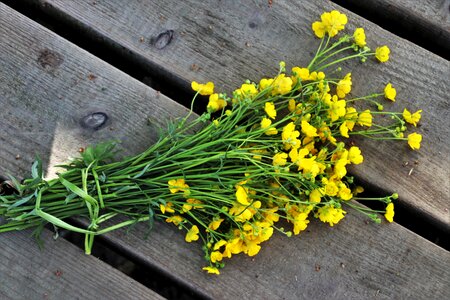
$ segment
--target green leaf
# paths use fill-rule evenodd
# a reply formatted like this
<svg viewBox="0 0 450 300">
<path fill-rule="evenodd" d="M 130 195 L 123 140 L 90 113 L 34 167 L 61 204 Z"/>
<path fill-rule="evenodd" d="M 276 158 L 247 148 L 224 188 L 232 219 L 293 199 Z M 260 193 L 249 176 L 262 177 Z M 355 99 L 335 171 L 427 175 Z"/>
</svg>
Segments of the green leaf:
<svg viewBox="0 0 450 300">
<path fill-rule="evenodd" d="M 17 201 L 8 207 L 7 210 L 10 211 L 12 209 L 28 202 L 34 197 L 37 195 L 34 193 Z"/>
</svg>

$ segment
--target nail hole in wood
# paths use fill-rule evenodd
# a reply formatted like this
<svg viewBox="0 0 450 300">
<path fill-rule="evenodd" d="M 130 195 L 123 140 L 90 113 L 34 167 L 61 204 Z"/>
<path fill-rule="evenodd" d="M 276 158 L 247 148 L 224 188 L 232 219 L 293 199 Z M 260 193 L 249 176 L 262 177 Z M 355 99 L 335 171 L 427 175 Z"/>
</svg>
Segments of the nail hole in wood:
<svg viewBox="0 0 450 300">
<path fill-rule="evenodd" d="M 106 113 L 102 112 L 95 112 L 84 116 L 81 120 L 81 125 L 85 128 L 96 130 L 100 129 L 107 121 L 108 120 L 108 116 Z"/>
</svg>

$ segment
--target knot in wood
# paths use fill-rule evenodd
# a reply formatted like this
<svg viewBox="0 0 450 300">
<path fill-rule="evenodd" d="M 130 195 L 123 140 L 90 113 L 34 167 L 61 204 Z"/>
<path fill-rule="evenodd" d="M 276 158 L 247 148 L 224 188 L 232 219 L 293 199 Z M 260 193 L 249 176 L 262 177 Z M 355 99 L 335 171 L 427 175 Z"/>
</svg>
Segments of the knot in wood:
<svg viewBox="0 0 450 300">
<path fill-rule="evenodd" d="M 170 44 L 173 38 L 174 32 L 173 30 L 167 30 L 167 31 L 160 33 L 158 36 L 151 39 L 150 42 L 156 49 L 161 50 L 165 48 L 166 46 Z"/>
<path fill-rule="evenodd" d="M 102 112 L 95 112 L 84 116 L 81 120 L 81 125 L 86 128 L 92 129 L 93 130 L 97 130 L 101 128 L 106 122 L 108 120 L 108 116 L 106 113 Z"/>
</svg>

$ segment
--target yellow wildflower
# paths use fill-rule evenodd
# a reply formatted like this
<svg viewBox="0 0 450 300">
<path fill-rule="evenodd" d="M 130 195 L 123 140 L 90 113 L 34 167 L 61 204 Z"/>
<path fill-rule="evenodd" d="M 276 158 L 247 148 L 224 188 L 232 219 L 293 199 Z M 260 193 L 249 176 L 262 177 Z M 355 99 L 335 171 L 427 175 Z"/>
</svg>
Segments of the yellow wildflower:
<svg viewBox="0 0 450 300">
<path fill-rule="evenodd" d="M 213 82 L 209 82 L 205 84 L 200 84 L 195 81 L 194 80 L 191 84 L 191 88 L 195 91 L 199 92 L 200 95 L 210 95 L 214 93 L 214 84 Z"/>
<path fill-rule="evenodd" d="M 418 111 L 412 114 L 405 108 L 403 112 L 403 117 L 406 122 L 416 127 L 421 118 L 421 114 L 422 110 L 418 110 Z"/>
<path fill-rule="evenodd" d="M 339 190 L 338 195 L 341 199 L 346 201 L 350 200 L 353 196 L 351 191 L 344 183 L 340 183 L 339 186 Z"/>
<path fill-rule="evenodd" d="M 328 112 L 332 122 L 333 122 L 339 119 L 339 117 L 345 116 L 346 110 L 346 101 L 344 100 L 338 100 L 338 98 L 334 95 L 329 105 L 330 105 L 329 111 Z"/>
<path fill-rule="evenodd" d="M 358 117 L 358 124 L 362 126 L 372 127 L 372 116 L 370 110 L 366 110 L 362 112 L 361 112 Z"/>
<path fill-rule="evenodd" d="M 365 32 L 363 28 L 356 28 L 353 35 L 354 40 L 356 45 L 362 48 L 362 47 L 366 46 L 366 37 Z"/>
<path fill-rule="evenodd" d="M 272 86 L 272 84 L 274 80 L 275 79 L 269 78 L 263 78 L 260 80 L 259 87 L 260 91 L 264 90 Z"/>
<path fill-rule="evenodd" d="M 325 195 L 332 196 L 336 196 L 339 190 L 339 189 L 335 182 L 332 180 L 329 181 L 326 177 L 322 178 L 322 184 L 324 184 L 325 185 L 323 191 Z"/>
<path fill-rule="evenodd" d="M 211 253 L 210 257 L 210 261 L 213 263 L 221 261 L 223 259 L 223 255 L 219 251 L 215 251 Z"/>
<path fill-rule="evenodd" d="M 198 209 L 202 208 L 202 204 L 204 204 L 199 200 L 191 198 L 190 198 L 185 201 L 188 203 L 183 204 L 182 209 L 183 212 L 186 212 L 192 209 L 192 208 L 197 209 Z"/>
<path fill-rule="evenodd" d="M 258 92 L 258 91 L 255 85 L 251 83 L 243 83 L 240 88 L 235 91 L 239 96 L 250 97 L 250 98 L 257 94 Z"/>
<path fill-rule="evenodd" d="M 335 10 L 321 14 L 321 22 L 315 22 L 312 24 L 312 28 L 316 36 L 322 39 L 326 33 L 331 37 L 335 36 L 338 32 L 344 29 L 344 25 L 348 22 L 346 15 L 339 12 Z"/>
<path fill-rule="evenodd" d="M 180 216 L 179 215 L 176 215 L 172 216 L 166 219 L 167 224 L 168 223 L 172 223 L 177 226 L 182 222 L 183 222 L 184 219 Z"/>
<path fill-rule="evenodd" d="M 207 267 L 203 267 L 202 270 L 204 270 L 208 272 L 210 274 L 215 274 L 219 275 L 220 273 L 220 271 L 215 267 L 209 266 Z"/>
<path fill-rule="evenodd" d="M 385 62 L 389 60 L 390 49 L 386 46 L 384 46 L 376 48 L 375 55 L 376 58 L 381 62 Z"/>
<path fill-rule="evenodd" d="M 341 136 L 348 138 L 349 138 L 348 132 L 349 130 L 347 126 L 347 122 L 343 122 L 340 126 L 339 128 Z"/>
<path fill-rule="evenodd" d="M 273 207 L 275 208 L 268 209 L 263 212 L 264 221 L 270 224 L 272 224 L 279 221 L 279 214 L 277 213 L 278 209 L 278 207 Z"/>
<path fill-rule="evenodd" d="M 360 164 L 362 163 L 364 159 L 361 153 L 361 151 L 358 146 L 353 146 L 349 149 L 348 154 L 348 160 L 353 164 Z"/>
<path fill-rule="evenodd" d="M 272 121 L 268 118 L 263 118 L 260 124 L 262 129 L 266 129 L 265 134 L 268 135 L 274 135 L 278 134 L 278 130 L 276 128 L 272 127 L 270 127 L 272 123 Z"/>
<path fill-rule="evenodd" d="M 301 131 L 308 137 L 313 137 L 318 136 L 317 131 L 317 130 L 314 126 L 310 125 L 307 121 L 302 121 L 301 124 Z"/>
<path fill-rule="evenodd" d="M 161 204 L 159 206 L 162 213 L 165 214 L 166 212 L 170 213 L 174 213 L 176 211 L 171 207 L 173 207 L 173 203 L 171 202 L 166 203 L 165 205 Z"/>
<path fill-rule="evenodd" d="M 237 201 L 241 204 L 244 205 L 249 205 L 250 203 L 248 195 L 248 190 L 242 186 L 240 185 L 239 184 L 236 188 L 236 193 L 235 193 Z"/>
<path fill-rule="evenodd" d="M 407 138 L 409 146 L 413 149 L 420 149 L 420 144 L 422 140 L 422 135 L 417 133 L 410 133 Z"/>
<path fill-rule="evenodd" d="M 296 77 L 300 78 L 303 81 L 308 80 L 310 75 L 309 69 L 306 68 L 294 67 L 293 66 L 292 71 Z"/>
<path fill-rule="evenodd" d="M 296 109 L 296 103 L 295 99 L 290 99 L 288 103 L 288 109 L 290 112 L 294 112 Z"/>
<path fill-rule="evenodd" d="M 278 152 L 280 153 L 276 153 L 273 157 L 273 165 L 276 166 L 282 166 L 286 165 L 287 161 L 288 154 L 283 152 Z"/>
<path fill-rule="evenodd" d="M 283 95 L 291 91 L 293 82 L 291 78 L 290 77 L 286 77 L 285 74 L 281 74 L 274 78 L 273 85 L 272 95 Z"/>
<path fill-rule="evenodd" d="M 181 191 L 186 191 L 189 187 L 190 186 L 186 184 L 184 179 L 180 178 L 182 179 L 176 179 L 170 180 L 168 181 L 169 189 L 171 193 L 175 193 Z"/>
<path fill-rule="evenodd" d="M 191 229 L 187 232 L 185 239 L 186 243 L 187 242 L 197 241 L 199 238 L 199 234 L 198 236 L 199 231 L 198 227 L 195 225 L 193 225 Z"/>
<path fill-rule="evenodd" d="M 306 213 L 299 213 L 294 217 L 292 221 L 294 225 L 293 231 L 295 235 L 297 235 L 302 231 L 304 231 L 307 227 L 308 222 L 309 224 L 309 220 L 307 220 L 308 214 Z"/>
<path fill-rule="evenodd" d="M 396 93 L 396 89 L 392 87 L 391 83 L 388 83 L 385 88 L 384 91 L 385 98 L 390 100 L 394 102 L 395 102 Z"/>
<path fill-rule="evenodd" d="M 346 127 L 351 131 L 353 130 L 355 123 L 356 122 L 358 118 L 358 114 L 356 109 L 353 107 L 346 107 L 346 112 L 344 116 L 345 120 L 346 118 L 345 124 L 346 122 Z"/>
<path fill-rule="evenodd" d="M 216 93 L 213 94 L 209 96 L 209 101 L 207 107 L 208 111 L 213 112 L 215 112 L 222 109 L 227 106 L 227 102 L 223 99 L 219 98 L 219 95 Z"/>
<path fill-rule="evenodd" d="M 393 222 L 394 212 L 394 205 L 392 202 L 388 204 L 386 208 L 386 212 L 384 216 L 385 216 L 386 220 L 389 222 Z"/>
<path fill-rule="evenodd" d="M 319 189 L 315 189 L 311 191 L 309 195 L 309 201 L 313 203 L 320 203 L 321 201 L 322 194 Z"/>
<path fill-rule="evenodd" d="M 325 223 L 329 223 L 330 226 L 334 226 L 336 224 L 342 219 L 343 219 L 346 212 L 340 208 L 336 208 L 328 204 L 318 209 L 317 214 L 320 220 Z"/>
<path fill-rule="evenodd" d="M 301 146 L 300 140 L 298 140 L 299 135 L 300 137 L 300 132 L 296 130 L 295 129 L 295 125 L 292 121 L 285 126 L 284 127 L 282 133 L 282 139 L 286 150 L 292 149 L 290 148 L 292 147 L 297 148 Z"/>
<path fill-rule="evenodd" d="M 334 175 L 338 177 L 337 178 L 341 179 L 342 178 L 347 174 L 347 168 L 346 170 L 347 160 L 345 159 L 339 159 L 336 163 L 334 167 Z"/>
<path fill-rule="evenodd" d="M 266 102 L 265 105 L 264 109 L 269 118 L 274 119 L 276 118 L 277 113 L 274 106 L 273 102 Z"/>
<path fill-rule="evenodd" d="M 209 229 L 214 230 L 214 231 L 218 229 L 220 225 L 224 220 L 225 219 L 215 219 L 217 220 L 213 220 L 208 226 Z"/>
<path fill-rule="evenodd" d="M 350 93 L 352 85 L 351 74 L 352 73 L 347 73 L 344 78 L 339 81 L 336 88 L 336 92 L 339 98 L 343 98 L 349 93 Z"/>
</svg>

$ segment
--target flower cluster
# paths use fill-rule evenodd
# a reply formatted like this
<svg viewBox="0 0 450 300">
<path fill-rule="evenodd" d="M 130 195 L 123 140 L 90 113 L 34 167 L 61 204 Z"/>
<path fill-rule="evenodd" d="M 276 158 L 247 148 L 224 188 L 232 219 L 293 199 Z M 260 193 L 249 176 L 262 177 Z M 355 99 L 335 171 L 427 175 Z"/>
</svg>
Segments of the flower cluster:
<svg viewBox="0 0 450 300">
<path fill-rule="evenodd" d="M 327 40 L 309 66 L 294 66 L 289 75 L 286 71 L 286 64 L 281 62 L 278 74 L 272 78 L 264 78 L 257 82 L 246 81 L 228 97 L 225 93 L 216 93 L 209 88 L 208 117 L 213 119 L 213 130 L 222 134 L 226 131 L 232 138 L 222 135 L 221 141 L 226 143 L 226 157 L 240 166 L 230 173 L 224 170 L 221 179 L 208 181 L 209 186 L 204 187 L 202 182 L 198 185 L 187 176 L 183 178 L 191 185 L 189 193 L 178 193 L 181 197 L 172 203 L 179 206 L 176 225 L 189 224 L 186 241 L 196 241 L 199 235 L 203 236 L 205 253 L 210 265 L 204 269 L 209 272 L 218 274 L 224 258 L 241 253 L 253 256 L 260 252 L 260 244 L 270 238 L 275 230 L 290 235 L 296 235 L 305 230 L 311 217 L 333 226 L 342 220 L 346 213 L 345 206 L 353 208 L 367 215 L 375 221 L 380 222 L 377 211 L 359 205 L 349 200 L 364 200 L 356 195 L 362 191 L 361 187 L 353 186 L 353 179 L 348 173 L 348 166 L 361 164 L 364 160 L 360 148 L 347 141 L 352 136 L 362 136 L 377 139 L 389 139 L 406 140 L 412 149 L 420 149 L 421 134 L 411 133 L 405 139 L 406 122 L 416 126 L 420 119 L 422 110 L 412 113 L 405 109 L 403 113 L 387 112 L 377 98 L 384 98 L 395 102 L 396 90 L 389 82 L 381 92 L 362 97 L 350 97 L 353 83 L 351 72 L 339 77 L 335 70 L 327 75 L 323 70 L 348 58 L 359 58 L 364 61 L 371 55 L 381 62 L 389 60 L 389 48 L 383 45 L 373 52 L 366 46 L 364 29 L 358 27 L 352 36 L 346 35 L 330 45 L 330 39 L 338 34 L 347 22 L 347 16 L 336 11 L 322 14 L 321 21 L 313 23 L 312 28 L 317 37 Z M 394 212 L 393 199 L 398 198 L 395 194 L 387 197 L 374 199 L 386 203 L 385 218 L 392 223 Z M 343 48 L 354 49 L 357 53 L 329 62 L 330 58 Z M 213 187 L 215 183 L 218 191 L 212 201 L 198 191 Z M 189 215 L 183 207 L 192 203 L 195 193 L 198 212 Z M 391 116 L 393 123 L 380 125 L 375 120 L 383 115 Z M 292 229 L 287 231 L 277 224 L 282 220 L 292 224 Z M 205 85 L 193 83 L 192 88 L 200 93 L 205 90 Z M 174 190 L 172 182 L 183 180 L 181 186 L 187 186 L 182 178 L 169 180 L 169 190 Z M 360 102 L 366 102 L 369 107 L 363 107 Z M 166 219 L 172 223 L 172 216 Z M 241 169 L 241 174 L 234 172 Z"/>
<path fill-rule="evenodd" d="M 118 163 L 102 164 L 104 160 L 99 156 L 109 152 L 101 149 L 89 149 L 80 160 L 72 162 L 56 181 L 48 184 L 36 179 L 25 181 L 26 186 L 17 186 L 22 198 L 0 197 L 6 208 L 0 213 L 14 221 L 0 227 L 0 232 L 39 225 L 45 221 L 60 227 L 86 234 L 86 252 L 91 250 L 93 236 L 141 221 L 161 219 L 186 231 L 185 242 L 202 241 L 208 265 L 203 269 L 210 273 L 219 274 L 225 260 L 241 253 L 251 256 L 258 254 L 262 243 L 270 239 L 275 231 L 291 236 L 299 234 L 307 228 L 312 217 L 331 226 L 338 224 L 351 208 L 364 214 L 376 222 L 382 222 L 378 214 L 383 212 L 388 222 L 393 222 L 395 194 L 381 198 L 361 198 L 363 188 L 353 184 L 353 178 L 348 171 L 351 166 L 363 163 L 364 157 L 355 137 L 406 141 L 412 149 L 419 149 L 422 136 L 415 132 L 404 136 L 408 123 L 416 127 L 421 117 L 422 110 L 413 113 L 406 109 L 402 113 L 385 111 L 381 102 L 385 98 L 388 104 L 396 99 L 397 93 L 391 82 L 373 94 L 356 97 L 352 95 L 353 75 L 331 67 L 348 59 L 359 59 L 364 62 L 372 56 L 380 62 L 388 61 L 390 52 L 387 46 L 378 47 L 373 53 L 367 45 L 364 28 L 357 28 L 352 35 L 345 34 L 335 42 L 331 39 L 344 29 L 348 18 L 335 10 L 322 14 L 321 21 L 313 22 L 312 29 L 321 42 L 317 53 L 308 66 L 294 66 L 287 72 L 285 63 L 281 61 L 278 73 L 271 78 L 263 78 L 256 82 L 246 81 L 229 95 L 216 92 L 213 82 L 203 84 L 192 81 L 192 89 L 199 95 L 209 97 L 206 112 L 190 124 L 187 117 L 172 126 L 157 143 L 141 154 Z M 61 220 L 72 215 L 84 215 L 92 221 L 88 229 L 75 228 Z M 128 216 L 129 220 L 105 229 L 99 229 L 101 223 L 118 214 Z M 374 210 L 351 200 L 375 200 L 386 204 L 386 209 Z M 62 194 L 63 200 L 57 199 L 55 191 L 69 191 L 69 195 Z M 74 199 L 86 202 L 86 209 L 80 212 L 80 206 Z M 27 208 L 35 213 L 23 215 Z M 288 222 L 289 230 L 279 225 Z M 389 125 L 382 116 L 389 116 Z M 53 215 L 42 212 L 51 209 Z M 106 213 L 100 216 L 99 207 Z"/>
</svg>

